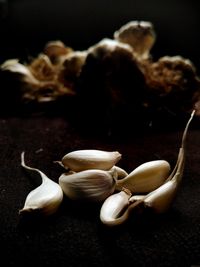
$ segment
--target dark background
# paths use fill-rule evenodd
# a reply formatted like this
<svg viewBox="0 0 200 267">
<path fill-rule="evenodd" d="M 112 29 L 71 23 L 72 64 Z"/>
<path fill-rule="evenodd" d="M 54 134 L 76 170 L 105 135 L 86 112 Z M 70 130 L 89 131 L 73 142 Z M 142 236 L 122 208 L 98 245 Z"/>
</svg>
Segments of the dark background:
<svg viewBox="0 0 200 267">
<path fill-rule="evenodd" d="M 147 267 L 189 267 L 200 266 L 200 168 L 199 121 L 194 120 L 191 125 L 188 137 L 186 165 L 182 184 L 175 200 L 170 210 L 162 215 L 136 212 L 132 214 L 129 221 L 121 227 L 111 229 L 103 226 L 99 219 L 99 213 L 100 205 L 74 203 L 65 198 L 63 203 L 57 214 L 49 218 L 43 219 L 36 217 L 25 219 L 19 217 L 18 210 L 22 208 L 27 194 L 38 185 L 20 168 L 20 155 L 22 151 L 26 151 L 25 158 L 27 165 L 39 168 L 51 178 L 56 181 L 63 170 L 52 162 L 72 150 L 92 148 L 107 150 L 118 150 L 123 156 L 119 165 L 129 172 L 144 162 L 157 159 L 167 159 L 173 167 L 176 161 L 183 129 L 188 116 L 184 117 L 180 128 L 166 128 L 160 131 L 145 131 L 130 135 L 126 134 L 134 125 L 134 121 L 130 118 L 129 124 L 125 127 L 121 137 L 103 136 L 81 131 L 68 118 L 67 111 L 65 117 L 53 115 L 53 109 L 50 116 L 42 112 L 25 114 L 19 116 L 13 112 L 11 116 L 3 113 L 0 117 L 0 266 L 48 266 L 71 267 L 84 266 L 113 267 L 119 264 L 124 266 Z M 113 32 L 130 20 L 147 20 L 153 22 L 157 35 L 157 41 L 152 52 L 155 58 L 165 55 L 181 55 L 192 60 L 199 72 L 200 64 L 199 50 L 200 44 L 200 31 L 199 6 L 198 1 L 193 0 L 187 1 L 182 0 L 154 1 L 147 0 L 129 1 L 111 1 L 73 0 L 67 1 L 27 0 L 11 1 L 0 0 L 0 63 L 9 58 L 19 58 L 23 61 L 40 53 L 47 41 L 59 39 L 76 49 L 85 49 L 106 37 L 112 38 Z M 0 84 L 0 90 L 11 90 L 4 85 Z"/>
</svg>

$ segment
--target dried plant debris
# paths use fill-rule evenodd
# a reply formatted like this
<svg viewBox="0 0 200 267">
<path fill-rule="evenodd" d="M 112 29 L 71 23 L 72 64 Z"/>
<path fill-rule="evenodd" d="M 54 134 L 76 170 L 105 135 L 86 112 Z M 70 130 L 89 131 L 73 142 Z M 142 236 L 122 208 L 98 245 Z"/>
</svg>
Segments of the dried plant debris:
<svg viewBox="0 0 200 267">
<path fill-rule="evenodd" d="M 92 111 L 99 116 L 117 116 L 125 109 L 125 113 L 133 115 L 143 111 L 147 113 L 151 110 L 157 112 L 163 109 L 172 111 L 172 113 L 191 112 L 195 107 L 196 111 L 196 115 L 200 115 L 200 80 L 191 61 L 180 56 L 165 56 L 155 61 L 150 53 L 156 39 L 156 34 L 152 23 L 147 21 L 131 21 L 114 32 L 114 39 L 103 39 L 98 43 L 84 51 L 75 51 L 60 41 L 51 41 L 46 44 L 43 52 L 30 62 L 25 64 L 21 64 L 18 59 L 14 59 L 8 60 L 1 65 L 2 71 L 8 71 L 18 76 L 21 83 L 21 92 L 23 100 L 40 102 L 55 101 L 63 97 L 69 96 L 84 97 L 85 106 L 93 105 L 97 108 Z M 101 113 L 102 108 L 102 99 L 105 104 L 105 112 Z M 82 106 L 79 110 L 83 110 Z"/>
</svg>

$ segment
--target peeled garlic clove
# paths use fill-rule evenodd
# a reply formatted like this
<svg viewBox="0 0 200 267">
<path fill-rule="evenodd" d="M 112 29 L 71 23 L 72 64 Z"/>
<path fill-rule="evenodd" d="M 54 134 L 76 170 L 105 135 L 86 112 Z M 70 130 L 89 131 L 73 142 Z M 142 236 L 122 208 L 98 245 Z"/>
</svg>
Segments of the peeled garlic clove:
<svg viewBox="0 0 200 267">
<path fill-rule="evenodd" d="M 65 168 L 69 168 L 72 170 L 77 172 L 90 169 L 108 170 L 112 168 L 121 158 L 121 154 L 118 151 L 110 152 L 99 150 L 78 150 L 69 153 L 65 155 L 62 159 L 62 163 Z"/>
<path fill-rule="evenodd" d="M 101 208 L 100 213 L 100 219 L 102 222 L 103 223 L 109 226 L 113 226 L 118 225 L 122 223 L 126 220 L 127 220 L 129 214 L 128 211 L 129 199 L 131 195 L 131 194 L 129 191 L 125 190 L 118 193 L 112 195 L 107 198 L 104 202 Z"/>
<path fill-rule="evenodd" d="M 65 195 L 71 199 L 78 200 L 84 199 L 87 200 L 98 201 L 102 201 L 106 199 L 110 194 L 112 194 L 115 189 L 117 174 L 115 170 L 110 171 L 98 170 L 92 169 L 94 170 L 87 170 L 76 173 L 70 175 L 66 174 L 65 173 L 61 175 L 59 179 L 59 183 Z"/>
<path fill-rule="evenodd" d="M 176 194 L 178 188 L 178 184 L 176 180 L 171 180 L 165 183 L 154 191 L 149 194 L 144 200 L 144 205 L 151 208 L 157 213 L 162 213 L 166 211 L 170 206 Z"/>
<path fill-rule="evenodd" d="M 128 189 L 133 193 L 146 193 L 151 191 L 157 188 L 164 183 L 168 176 L 170 171 L 170 166 L 168 162 L 164 160 L 157 160 L 153 161 L 147 162 L 141 165 L 131 172 L 128 176 L 121 180 L 117 181 L 117 185 L 116 187 L 119 191 L 123 187 L 127 188 Z"/>
<path fill-rule="evenodd" d="M 26 212 L 28 213 L 29 212 L 38 211 L 46 215 L 50 215 L 56 212 L 62 201 L 63 197 L 63 193 L 61 187 L 55 182 L 51 180 L 43 173 L 39 170 L 38 169 L 29 167 L 25 164 L 24 159 L 24 151 L 21 155 L 21 166 L 28 170 L 34 171 L 40 175 L 42 179 L 42 184 L 38 187 L 29 193 L 25 201 L 24 207 L 18 212 L 21 214 Z"/>
<path fill-rule="evenodd" d="M 127 175 L 128 177 L 128 173 L 123 169 L 115 165 L 115 166 L 112 167 L 111 170 L 115 169 L 117 172 L 117 177 L 118 175 L 117 179 L 122 179 L 126 177 Z"/>
</svg>

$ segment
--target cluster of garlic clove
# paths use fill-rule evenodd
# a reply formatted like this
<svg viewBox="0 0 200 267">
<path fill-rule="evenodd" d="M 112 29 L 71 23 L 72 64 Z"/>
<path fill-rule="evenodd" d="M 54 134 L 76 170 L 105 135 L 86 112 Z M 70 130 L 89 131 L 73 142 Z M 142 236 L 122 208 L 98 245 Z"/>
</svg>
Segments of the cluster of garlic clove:
<svg viewBox="0 0 200 267">
<path fill-rule="evenodd" d="M 190 118 L 187 123 L 183 134 L 181 147 L 180 147 L 176 165 L 170 174 L 166 176 L 170 172 L 170 167 L 167 162 L 163 161 L 154 162 L 146 163 L 142 165 L 137 168 L 126 177 L 118 182 L 121 188 L 121 192 L 112 195 L 104 201 L 100 213 L 100 219 L 104 224 L 109 226 L 113 226 L 121 224 L 127 220 L 132 210 L 139 205 L 142 205 L 143 207 L 150 208 L 157 213 L 163 213 L 168 210 L 173 201 L 175 197 L 181 181 L 184 169 L 185 159 L 185 145 L 188 128 L 191 121 L 195 113 L 195 109 L 192 113 Z M 148 186 L 148 179 L 146 178 L 146 184 L 145 181 L 145 177 L 151 178 L 149 182 L 156 181 L 157 185 L 163 180 L 161 185 L 144 195 L 144 185 Z M 138 190 L 137 184 L 135 178 L 138 174 L 141 178 L 141 183 L 139 183 L 139 188 L 141 189 L 140 194 L 134 194 L 134 190 L 136 193 Z M 127 187 L 124 190 L 123 185 Z M 133 177 L 133 180 L 130 178 Z"/>
<path fill-rule="evenodd" d="M 170 206 L 176 194 L 182 178 L 185 160 L 185 146 L 187 133 L 189 125 L 196 111 L 193 111 L 190 118 L 187 123 L 183 133 L 182 142 L 174 169 L 170 173 L 170 164 L 164 160 L 157 160 L 144 163 L 128 174 L 126 171 L 116 165 L 121 158 L 121 154 L 117 151 L 87 150 L 79 150 L 68 153 L 62 159 L 60 163 L 67 171 L 59 176 L 58 183 L 51 180 L 43 173 L 39 170 L 27 166 L 24 161 L 24 153 L 22 153 L 21 164 L 25 169 L 34 171 L 42 177 L 42 184 L 28 194 L 24 206 L 19 212 L 22 213 L 38 210 L 47 215 L 55 212 L 61 204 L 63 197 L 63 193 L 69 198 L 73 200 L 101 201 L 103 203 L 100 212 L 100 219 L 102 223 L 109 226 L 113 226 L 121 224 L 127 220 L 133 209 L 139 205 L 143 207 L 150 208 L 159 213 L 165 212 Z"/>
</svg>

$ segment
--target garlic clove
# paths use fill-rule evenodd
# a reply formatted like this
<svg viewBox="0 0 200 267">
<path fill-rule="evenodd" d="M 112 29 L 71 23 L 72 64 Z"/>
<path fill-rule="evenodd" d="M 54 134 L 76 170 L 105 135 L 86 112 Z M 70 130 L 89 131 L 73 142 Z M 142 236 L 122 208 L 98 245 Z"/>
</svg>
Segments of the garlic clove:
<svg viewBox="0 0 200 267">
<path fill-rule="evenodd" d="M 190 118 L 187 123 L 183 134 L 181 148 L 180 146 L 177 162 L 173 170 L 164 184 L 152 192 L 147 195 L 144 200 L 144 205 L 147 207 L 151 207 L 155 212 L 160 213 L 165 212 L 170 206 L 172 202 L 175 197 L 180 184 L 182 179 L 184 169 L 185 159 L 185 146 L 188 129 L 191 122 L 195 113 L 195 109 L 191 114 Z"/>
<path fill-rule="evenodd" d="M 101 201 L 105 200 L 108 196 L 114 192 L 116 183 L 117 175 L 116 170 L 107 171 L 101 170 L 97 170 L 93 169 L 91 170 L 86 170 L 79 172 L 71 174 L 62 174 L 59 179 L 59 183 L 65 195 L 71 199 L 78 200 L 82 200 Z"/>
<path fill-rule="evenodd" d="M 170 171 L 170 166 L 168 162 L 164 160 L 157 160 L 153 161 L 147 162 L 139 166 L 135 169 L 127 176 L 123 179 L 117 181 L 117 184 L 116 189 L 121 190 L 122 186 L 128 189 L 133 193 L 147 193 L 153 190 L 154 190 L 164 183 L 168 176 Z"/>
<path fill-rule="evenodd" d="M 38 187 L 31 191 L 26 198 L 24 206 L 19 212 L 21 214 L 27 213 L 35 211 L 38 211 L 45 215 L 50 215 L 56 212 L 60 205 L 63 199 L 63 192 L 61 188 L 58 184 L 47 177 L 44 173 L 39 170 L 35 168 L 32 168 L 26 165 L 24 161 L 24 151 L 21 155 L 21 164 L 25 169 L 33 171 L 37 173 L 41 176 L 42 180 L 42 184 Z"/>
<path fill-rule="evenodd" d="M 121 224 L 125 221 L 126 221 L 129 215 L 128 211 L 129 199 L 131 195 L 130 191 L 126 190 L 125 190 L 118 193 L 112 195 L 107 198 L 104 202 L 101 208 L 100 213 L 100 219 L 104 224 L 109 226 L 113 226 Z"/>
<path fill-rule="evenodd" d="M 90 169 L 108 170 L 112 168 L 121 158 L 121 154 L 117 151 L 111 152 L 99 150 L 79 150 L 68 153 L 62 159 L 62 163 L 65 168 L 69 168 L 72 170 L 77 172 Z"/>
<path fill-rule="evenodd" d="M 144 200 L 144 205 L 147 207 L 151 208 L 157 213 L 162 213 L 166 211 L 170 206 L 176 194 L 178 188 L 178 184 L 176 180 L 170 180 L 165 183 L 154 191 L 149 194 Z"/>
<path fill-rule="evenodd" d="M 128 177 L 128 173 L 123 169 L 122 168 L 115 165 L 111 168 L 111 170 L 115 169 L 117 171 L 117 175 L 118 175 L 117 179 L 122 179 L 126 177 L 127 175 Z"/>
</svg>

